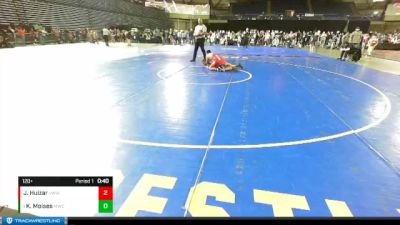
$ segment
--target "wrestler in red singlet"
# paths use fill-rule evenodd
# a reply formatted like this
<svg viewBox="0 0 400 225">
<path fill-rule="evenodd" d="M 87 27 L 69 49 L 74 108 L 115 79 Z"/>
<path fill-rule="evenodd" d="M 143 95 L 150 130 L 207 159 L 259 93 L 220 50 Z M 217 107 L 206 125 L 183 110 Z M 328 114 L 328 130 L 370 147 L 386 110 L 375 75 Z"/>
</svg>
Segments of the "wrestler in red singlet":
<svg viewBox="0 0 400 225">
<path fill-rule="evenodd" d="M 215 67 L 224 66 L 228 63 L 218 54 L 213 53 L 212 59 L 210 60 L 212 60 L 211 67 Z"/>
</svg>

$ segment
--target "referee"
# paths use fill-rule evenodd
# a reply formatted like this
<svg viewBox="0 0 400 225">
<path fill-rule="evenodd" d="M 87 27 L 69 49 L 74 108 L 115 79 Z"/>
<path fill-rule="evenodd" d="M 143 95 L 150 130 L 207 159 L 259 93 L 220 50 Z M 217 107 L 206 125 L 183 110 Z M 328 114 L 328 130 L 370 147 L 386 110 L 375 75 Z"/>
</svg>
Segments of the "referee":
<svg viewBox="0 0 400 225">
<path fill-rule="evenodd" d="M 203 54 L 204 61 L 206 58 L 206 53 L 204 47 L 205 40 L 205 36 L 207 32 L 207 27 L 202 23 L 202 19 L 199 18 L 198 20 L 198 24 L 195 28 L 193 35 L 195 39 L 195 47 L 193 57 L 191 61 L 189 62 L 195 62 L 197 55 L 198 48 L 200 47 Z"/>
</svg>

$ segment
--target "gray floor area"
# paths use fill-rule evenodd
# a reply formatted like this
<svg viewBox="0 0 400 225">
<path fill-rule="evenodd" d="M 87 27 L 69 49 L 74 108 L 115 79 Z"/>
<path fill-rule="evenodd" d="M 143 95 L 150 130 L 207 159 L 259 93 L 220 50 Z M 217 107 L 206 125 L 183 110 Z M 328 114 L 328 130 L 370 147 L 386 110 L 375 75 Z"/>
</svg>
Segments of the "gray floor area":
<svg viewBox="0 0 400 225">
<path fill-rule="evenodd" d="M 386 72 L 398 75 L 400 75 L 400 62 L 398 61 L 389 60 L 380 58 L 372 57 L 362 57 L 360 61 L 357 63 L 367 67 Z M 334 58 L 338 58 L 340 55 L 340 51 L 338 50 L 334 50 L 319 48 L 316 52 L 322 55 L 326 55 Z"/>
</svg>

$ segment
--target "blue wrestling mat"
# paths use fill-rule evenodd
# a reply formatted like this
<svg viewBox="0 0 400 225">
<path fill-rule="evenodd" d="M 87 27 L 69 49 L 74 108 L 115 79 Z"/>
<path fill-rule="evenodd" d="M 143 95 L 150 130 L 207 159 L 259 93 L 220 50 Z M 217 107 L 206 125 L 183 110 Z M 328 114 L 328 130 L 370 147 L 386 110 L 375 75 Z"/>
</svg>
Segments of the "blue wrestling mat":
<svg viewBox="0 0 400 225">
<path fill-rule="evenodd" d="M 232 64 L 242 63 L 244 69 L 234 72 L 213 72 L 202 66 L 200 50 L 196 63 L 189 62 L 193 53 L 193 46 L 119 47 L 85 44 L 18 48 L 7 53 L 6 63 L 0 75 L 0 147 L 3 151 L 0 157 L 0 178 L 4 181 L 0 186 L 0 202 L 17 209 L 17 176 L 114 176 L 113 213 L 97 216 L 160 216 L 177 217 L 220 216 L 243 217 L 400 217 L 400 76 L 383 72 L 298 49 L 259 47 L 205 47 L 222 55 Z M 7 66 L 24 59 L 24 65 Z M 43 68 L 35 73 L 29 68 Z"/>
<path fill-rule="evenodd" d="M 201 65 L 201 51 L 196 63 L 189 62 L 192 49 L 188 47 L 165 47 L 158 50 L 150 50 L 139 56 L 104 65 L 108 73 L 98 79 L 106 79 L 113 84 L 121 98 L 115 105 L 121 113 L 121 123 L 120 144 L 114 165 L 123 172 L 124 178 L 115 195 L 115 216 L 122 216 L 296 216 L 396 216 L 400 216 L 400 148 L 399 97 L 400 77 L 297 49 L 268 48 L 264 47 L 236 48 L 211 47 L 212 51 L 221 54 L 232 64 L 241 63 L 245 69 L 235 72 L 212 72 Z"/>
</svg>

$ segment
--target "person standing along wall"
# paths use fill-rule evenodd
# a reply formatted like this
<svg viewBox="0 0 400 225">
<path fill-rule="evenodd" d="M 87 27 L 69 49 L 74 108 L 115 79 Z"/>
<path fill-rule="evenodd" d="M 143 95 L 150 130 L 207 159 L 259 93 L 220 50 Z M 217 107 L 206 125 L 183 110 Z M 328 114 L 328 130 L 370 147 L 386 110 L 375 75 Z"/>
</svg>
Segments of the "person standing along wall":
<svg viewBox="0 0 400 225">
<path fill-rule="evenodd" d="M 26 44 L 25 41 L 25 33 L 26 31 L 23 25 L 21 23 L 17 30 L 18 35 L 17 36 L 18 44 L 24 45 Z"/>
<path fill-rule="evenodd" d="M 361 44 L 363 35 L 362 32 L 359 27 L 356 27 L 355 31 L 353 31 L 350 35 L 349 39 L 349 43 L 353 46 L 350 47 L 354 48 L 362 50 L 361 49 Z"/>
<path fill-rule="evenodd" d="M 378 40 L 376 36 L 375 35 L 371 35 L 373 36 L 368 40 L 367 47 L 368 45 L 367 53 L 367 57 L 371 56 L 373 51 L 378 44 Z"/>
<path fill-rule="evenodd" d="M 103 28 L 102 33 L 103 33 L 103 37 L 107 47 L 108 45 L 109 47 L 109 38 L 110 32 L 107 28 Z"/>
<path fill-rule="evenodd" d="M 191 28 L 189 32 L 189 43 L 192 44 L 193 44 L 193 43 L 194 35 L 193 37 L 194 33 L 194 32 L 192 28 Z"/>
</svg>

